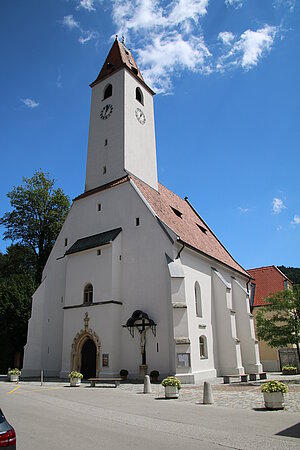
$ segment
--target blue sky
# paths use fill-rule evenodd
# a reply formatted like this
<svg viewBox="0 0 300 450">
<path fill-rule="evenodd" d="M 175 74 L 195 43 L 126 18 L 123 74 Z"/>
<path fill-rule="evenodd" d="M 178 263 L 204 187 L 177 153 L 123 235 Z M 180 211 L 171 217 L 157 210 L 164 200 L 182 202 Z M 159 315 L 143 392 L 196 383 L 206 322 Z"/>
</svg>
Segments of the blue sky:
<svg viewBox="0 0 300 450">
<path fill-rule="evenodd" d="M 22 176 L 30 177 L 36 169 L 46 170 L 72 199 L 84 190 L 84 185 L 91 91 L 89 85 L 96 77 L 112 44 L 114 35 L 124 36 L 146 80 L 155 91 L 155 112 L 159 181 L 181 196 L 187 197 L 237 261 L 246 268 L 273 264 L 299 267 L 300 225 L 299 145 L 300 139 L 299 113 L 300 107 L 299 72 L 300 67 L 299 0 L 175 0 L 171 1 L 129 0 L 0 0 L 1 67 L 0 142 L 2 168 L 0 182 L 0 216 L 10 208 L 6 193 L 22 182 Z M 1 241 L 0 250 L 4 251 L 9 242 Z"/>
</svg>

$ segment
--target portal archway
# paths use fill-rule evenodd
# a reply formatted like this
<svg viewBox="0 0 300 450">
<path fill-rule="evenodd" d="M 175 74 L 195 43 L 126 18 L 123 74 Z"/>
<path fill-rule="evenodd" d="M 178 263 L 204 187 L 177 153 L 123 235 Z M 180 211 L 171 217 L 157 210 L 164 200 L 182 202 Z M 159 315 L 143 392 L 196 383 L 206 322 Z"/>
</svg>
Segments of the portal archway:
<svg viewBox="0 0 300 450">
<path fill-rule="evenodd" d="M 101 345 L 100 340 L 96 333 L 88 327 L 87 329 L 79 331 L 75 337 L 72 344 L 71 360 L 71 364 L 72 370 L 81 372 L 84 376 L 90 378 L 94 376 L 98 377 L 100 373 L 100 363 Z M 95 375 L 88 375 L 92 372 Z M 85 373 L 82 372 L 83 371 L 84 369 Z"/>
<path fill-rule="evenodd" d="M 90 339 L 88 338 L 84 343 L 81 350 L 81 370 L 80 370 L 82 374 L 84 379 L 92 378 L 96 377 L 96 346 L 94 342 Z"/>
</svg>

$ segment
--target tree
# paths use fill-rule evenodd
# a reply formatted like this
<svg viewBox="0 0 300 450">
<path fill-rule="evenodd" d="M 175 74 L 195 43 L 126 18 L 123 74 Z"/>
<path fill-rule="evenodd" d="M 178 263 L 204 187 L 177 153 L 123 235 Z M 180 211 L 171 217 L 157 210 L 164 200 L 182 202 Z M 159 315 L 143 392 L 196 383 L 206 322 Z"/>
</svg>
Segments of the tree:
<svg viewBox="0 0 300 450">
<path fill-rule="evenodd" d="M 299 347 L 300 341 L 300 285 L 294 285 L 292 289 L 288 289 L 272 294 L 265 299 L 266 306 L 259 308 L 256 318 L 257 332 L 259 339 L 263 340 L 268 343 L 271 347 L 279 347 L 286 346 L 290 344 L 296 345 L 299 362 L 300 364 L 300 351 Z"/>
<path fill-rule="evenodd" d="M 291 267 L 279 266 L 278 265 L 278 269 L 282 271 L 292 282 L 296 284 L 300 284 L 300 268 Z"/>
<path fill-rule="evenodd" d="M 54 179 L 49 178 L 49 174 L 44 173 L 40 170 L 35 172 L 32 178 L 23 178 L 23 185 L 14 188 L 7 195 L 10 200 L 12 211 L 6 212 L 0 220 L 0 225 L 2 225 L 7 229 L 4 233 L 4 239 L 9 239 L 13 242 L 19 243 L 22 247 L 26 247 L 33 257 L 33 264 L 35 268 L 34 279 L 38 285 L 41 281 L 43 268 L 45 264 L 70 208 L 70 201 L 60 188 L 54 190 Z"/>
</svg>

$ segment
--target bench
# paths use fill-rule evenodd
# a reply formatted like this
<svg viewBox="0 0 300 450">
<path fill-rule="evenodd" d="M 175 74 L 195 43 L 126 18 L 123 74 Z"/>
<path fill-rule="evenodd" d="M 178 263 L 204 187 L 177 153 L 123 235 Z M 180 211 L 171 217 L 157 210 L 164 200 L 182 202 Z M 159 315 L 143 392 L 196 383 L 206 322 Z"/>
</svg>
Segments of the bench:
<svg viewBox="0 0 300 450">
<path fill-rule="evenodd" d="M 267 379 L 267 375 L 266 372 L 263 372 L 259 373 L 249 374 L 250 381 L 255 381 L 259 379 L 259 380 L 263 380 Z"/>
<path fill-rule="evenodd" d="M 90 386 L 94 388 L 97 383 L 105 383 L 114 384 L 115 386 L 115 388 L 119 386 L 121 380 L 123 379 L 120 377 L 101 377 L 99 378 L 89 378 L 88 381 L 90 382 Z"/>
<path fill-rule="evenodd" d="M 231 375 L 223 376 L 223 383 L 226 384 L 230 384 L 230 380 L 231 378 L 235 378 L 240 379 L 241 382 L 247 382 L 248 380 L 248 374 L 233 374 L 235 375 Z"/>
</svg>

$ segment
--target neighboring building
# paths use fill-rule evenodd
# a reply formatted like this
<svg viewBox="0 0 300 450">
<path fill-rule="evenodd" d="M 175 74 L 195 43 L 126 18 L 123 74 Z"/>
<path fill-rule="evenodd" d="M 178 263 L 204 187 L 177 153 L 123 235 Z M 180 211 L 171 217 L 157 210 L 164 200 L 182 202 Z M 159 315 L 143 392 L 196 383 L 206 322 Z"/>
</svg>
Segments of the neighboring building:
<svg viewBox="0 0 300 450">
<path fill-rule="evenodd" d="M 251 309 L 253 311 L 254 317 L 259 307 L 266 306 L 264 299 L 268 297 L 269 295 L 283 290 L 288 288 L 292 288 L 292 282 L 275 266 L 268 266 L 247 270 L 253 278 L 252 282 Z M 259 346 L 261 362 L 265 371 L 276 371 L 280 370 L 280 361 L 279 350 L 271 347 L 264 341 L 259 341 Z"/>
<path fill-rule="evenodd" d="M 23 376 L 37 375 L 43 368 L 45 375 L 66 377 L 70 370 L 80 370 L 86 378 L 97 375 L 117 375 L 122 368 L 129 370 L 129 378 L 142 377 L 146 371 L 157 369 L 161 375 L 177 374 L 183 382 L 194 382 L 217 375 L 261 372 L 261 367 L 252 314 L 250 314 L 248 289 L 249 275 L 232 257 L 190 204 L 157 182 L 156 152 L 153 103 L 153 92 L 144 81 L 130 51 L 116 39 L 97 79 L 91 84 L 92 94 L 85 192 L 74 199 L 71 210 L 59 235 L 44 269 L 42 282 L 34 295 L 24 359 Z"/>
</svg>

